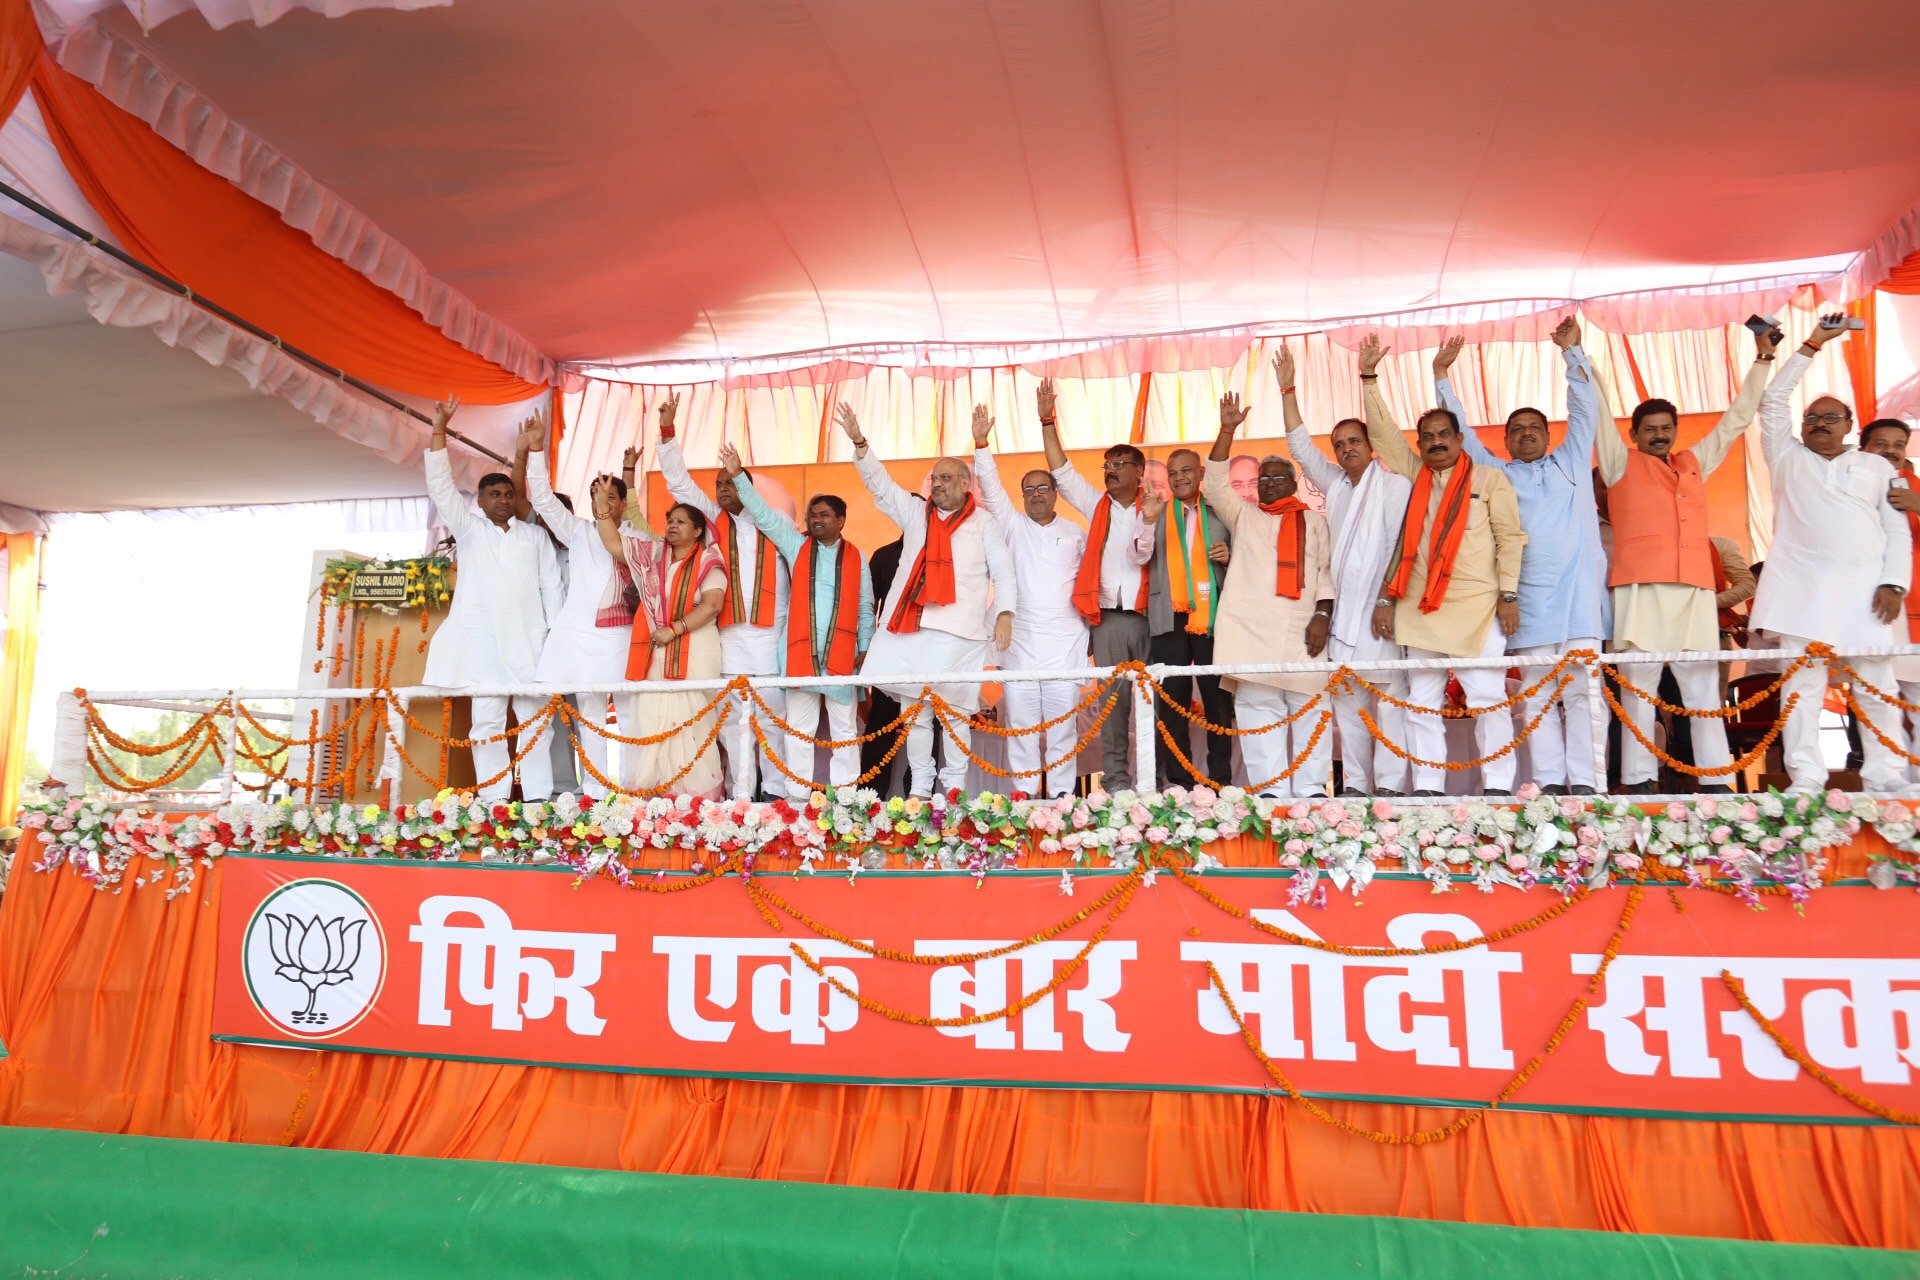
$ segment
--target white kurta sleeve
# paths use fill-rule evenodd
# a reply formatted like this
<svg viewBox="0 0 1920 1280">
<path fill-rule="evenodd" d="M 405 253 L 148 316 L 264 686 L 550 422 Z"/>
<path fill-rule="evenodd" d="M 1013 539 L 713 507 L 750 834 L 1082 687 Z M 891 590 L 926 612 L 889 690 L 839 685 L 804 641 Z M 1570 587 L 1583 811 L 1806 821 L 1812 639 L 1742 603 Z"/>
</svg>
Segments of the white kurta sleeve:
<svg viewBox="0 0 1920 1280">
<path fill-rule="evenodd" d="M 743 513 L 754 527 L 772 542 L 780 554 L 791 567 L 808 536 L 783 514 L 772 509 L 758 493 L 753 484 L 750 474 L 744 473 L 736 480 L 736 493 L 741 503 Z"/>
<path fill-rule="evenodd" d="M 1008 550 L 1004 531 L 997 520 L 992 519 L 989 513 L 988 523 L 982 531 L 988 571 L 994 594 L 994 613 L 1016 613 L 1018 592 L 1012 558 Z"/>
<path fill-rule="evenodd" d="M 923 526 L 927 518 L 926 503 L 917 495 L 909 493 L 896 483 L 872 450 L 856 451 L 855 463 L 856 469 L 876 505 L 887 518 L 904 530 L 918 525 Z"/>
<path fill-rule="evenodd" d="M 1230 482 L 1230 461 L 1217 461 L 1209 457 L 1203 464 L 1202 495 L 1229 532 L 1237 532 L 1237 525 L 1246 502 L 1232 490 Z M 1319 452 L 1309 444 L 1309 451 Z M 1303 427 L 1300 434 L 1306 434 Z"/>
<path fill-rule="evenodd" d="M 1568 425 L 1564 439 L 1556 451 L 1583 470 L 1591 466 L 1597 438 L 1605 415 L 1596 373 L 1584 351 L 1577 345 L 1563 351 L 1567 383 Z M 1619 437 L 1609 416 L 1605 424 L 1606 430 L 1617 442 Z"/>
<path fill-rule="evenodd" d="M 1080 475 L 1069 461 L 1051 472 L 1061 495 L 1084 516 L 1091 517 L 1094 509 L 1105 495 L 1102 490 L 1097 489 Z"/>
<path fill-rule="evenodd" d="M 425 477 L 428 494 L 442 522 L 456 539 L 467 536 L 474 518 L 453 478 L 447 450 L 430 450 L 425 453 Z"/>
<path fill-rule="evenodd" d="M 558 500 L 551 487 L 546 450 L 530 452 L 526 470 L 529 502 L 533 510 L 561 542 L 571 550 L 589 540 L 598 545 L 599 536 L 596 522 L 571 512 Z"/>
<path fill-rule="evenodd" d="M 1911 582 L 1913 548 L 1908 522 L 1904 513 L 1895 510 L 1883 495 L 1879 504 L 1878 513 L 1885 537 L 1878 584 L 1906 588 Z"/>
<path fill-rule="evenodd" d="M 982 503 L 993 516 L 1004 524 L 1010 524 L 1019 514 L 1003 486 L 991 451 L 983 446 L 974 451 L 974 471 Z"/>
<path fill-rule="evenodd" d="M 657 452 L 658 461 L 670 495 L 675 501 L 684 503 L 701 511 L 709 521 L 717 520 L 720 509 L 715 501 L 694 483 L 677 438 L 660 441 Z"/>
<path fill-rule="evenodd" d="M 1286 447 L 1294 463 L 1323 495 L 1330 495 L 1332 491 L 1345 477 L 1344 471 L 1317 447 L 1309 430 L 1304 425 L 1290 429 L 1285 436 Z M 1224 511 L 1227 505 L 1224 501 L 1217 500 L 1209 493 L 1209 500 L 1217 508 Z"/>
<path fill-rule="evenodd" d="M 545 536 L 543 531 L 537 541 L 539 592 L 546 627 L 550 628 L 559 617 L 564 603 L 566 587 L 561 571 L 559 560 L 551 539 Z"/>
</svg>

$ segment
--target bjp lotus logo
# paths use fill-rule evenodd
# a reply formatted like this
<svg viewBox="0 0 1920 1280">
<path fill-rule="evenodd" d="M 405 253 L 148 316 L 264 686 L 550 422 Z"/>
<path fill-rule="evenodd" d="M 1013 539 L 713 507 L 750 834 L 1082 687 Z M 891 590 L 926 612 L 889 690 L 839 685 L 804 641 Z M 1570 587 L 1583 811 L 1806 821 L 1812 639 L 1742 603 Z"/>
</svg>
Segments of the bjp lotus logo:
<svg viewBox="0 0 1920 1280">
<path fill-rule="evenodd" d="M 246 987 L 255 1006 L 276 1027 L 306 1040 L 338 1035 L 359 1021 L 371 1009 L 384 982 L 386 959 L 382 928 L 365 900 L 340 882 L 309 878 L 277 887 L 255 910 L 244 939 Z"/>
</svg>

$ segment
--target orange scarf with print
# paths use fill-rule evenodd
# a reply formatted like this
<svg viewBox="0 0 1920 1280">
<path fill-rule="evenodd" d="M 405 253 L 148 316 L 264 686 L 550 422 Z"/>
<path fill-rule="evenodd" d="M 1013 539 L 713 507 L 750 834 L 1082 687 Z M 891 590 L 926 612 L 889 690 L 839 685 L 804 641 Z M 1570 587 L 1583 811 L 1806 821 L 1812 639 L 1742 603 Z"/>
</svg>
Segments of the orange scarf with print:
<svg viewBox="0 0 1920 1280">
<path fill-rule="evenodd" d="M 830 566 L 824 565 L 818 542 L 809 537 L 794 559 L 787 636 L 787 676 L 836 676 L 853 674 L 857 660 L 860 571 L 859 553 L 843 538 L 833 553 Z M 824 570 L 832 575 L 831 614 L 825 621 L 829 630 L 823 647 L 814 634 L 815 574 Z M 824 648 L 825 662 L 819 661 Z"/>
<path fill-rule="evenodd" d="M 1189 634 L 1206 635 L 1212 632 L 1216 604 L 1217 586 L 1208 541 L 1208 513 L 1204 504 L 1196 502 L 1189 508 L 1178 499 L 1169 501 L 1170 522 L 1165 535 L 1169 559 L 1168 584 L 1172 613 L 1187 617 L 1185 629 Z M 1191 537 L 1181 538 L 1179 531 L 1185 523 L 1184 510 L 1191 510 L 1194 516 Z M 1200 566 L 1201 576 L 1197 583 L 1194 579 L 1195 565 Z"/>
<path fill-rule="evenodd" d="M 739 542 L 742 522 L 722 509 L 713 521 L 714 543 L 724 554 L 728 583 L 717 625 L 724 628 L 744 622 L 757 627 L 772 627 L 776 614 L 776 575 L 770 559 L 773 551 L 770 541 L 748 522 L 745 530 L 756 541 L 752 591 L 747 588 L 745 574 L 741 571 Z"/>
<path fill-rule="evenodd" d="M 1104 547 L 1110 532 L 1113 501 L 1110 495 L 1102 497 L 1091 515 L 1083 557 L 1076 576 L 1071 602 L 1091 627 L 1101 623 L 1101 566 Z M 1149 591 L 1147 566 L 1142 566 L 1134 610 L 1145 612 Z M 1133 510 L 1139 511 L 1137 495 Z"/>
<path fill-rule="evenodd" d="M 1422 613 L 1433 613 L 1442 606 L 1468 522 L 1471 483 L 1472 459 L 1463 453 L 1458 458 L 1441 497 L 1438 519 L 1428 545 L 1429 561 L 1424 589 L 1417 606 Z M 1382 593 L 1394 601 L 1405 598 L 1427 519 L 1434 474 L 1431 468 L 1422 467 L 1413 485 L 1402 528 L 1397 564 Z"/>
</svg>

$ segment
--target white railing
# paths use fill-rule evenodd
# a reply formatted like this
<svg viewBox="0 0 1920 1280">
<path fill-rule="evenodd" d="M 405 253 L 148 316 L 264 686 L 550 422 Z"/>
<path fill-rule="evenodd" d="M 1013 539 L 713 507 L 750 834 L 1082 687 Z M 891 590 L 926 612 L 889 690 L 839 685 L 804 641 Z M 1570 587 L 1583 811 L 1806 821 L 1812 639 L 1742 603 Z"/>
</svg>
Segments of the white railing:
<svg viewBox="0 0 1920 1280">
<path fill-rule="evenodd" d="M 535 696 L 547 699 L 557 694 L 630 694 L 650 692 L 720 692 L 732 686 L 733 677 L 684 681 L 615 681 L 564 688 L 538 684 L 468 686 L 464 687 L 411 686 L 387 690 L 371 688 L 204 689 L 150 691 L 85 691 L 92 705 L 188 710 L 226 701 L 320 703 L 360 701 L 385 693 L 403 706 L 415 699 L 482 696 Z M 1156 680 L 1189 676 L 1332 673 L 1346 668 L 1370 679 L 1375 673 L 1404 670 L 1529 669 L 1551 668 L 1564 660 L 1564 655 L 1504 655 L 1480 658 L 1402 659 L 1350 664 L 1321 661 L 1254 664 L 1180 666 L 1148 663 L 1144 670 Z M 1107 666 L 1049 670 L 938 672 L 885 678 L 890 688 L 1024 682 L 1092 682 L 1119 675 L 1131 681 L 1133 671 Z M 64 781 L 84 778 L 88 772 L 86 715 L 75 692 L 60 694 L 50 776 Z M 1609 666 L 1648 666 L 1690 662 L 1791 662 L 1803 654 L 1793 649 L 1744 649 L 1740 650 L 1599 653 L 1598 661 Z M 1136 789 L 1147 792 L 1155 787 L 1156 702 L 1152 697 L 1133 697 L 1131 711 Z M 861 684 L 857 678 L 829 677 L 752 677 L 756 689 L 826 689 Z M 1594 725 L 1595 777 L 1606 778 L 1606 709 L 1603 697 L 1588 699 Z M 239 715 L 228 717 L 221 780 L 222 801 L 232 797 Z M 1838 658 L 1920 656 L 1920 645 L 1835 650 Z M 398 777 L 390 767 L 395 748 L 389 742 L 381 776 Z M 258 718 L 293 719 L 286 713 L 248 709 Z"/>
</svg>

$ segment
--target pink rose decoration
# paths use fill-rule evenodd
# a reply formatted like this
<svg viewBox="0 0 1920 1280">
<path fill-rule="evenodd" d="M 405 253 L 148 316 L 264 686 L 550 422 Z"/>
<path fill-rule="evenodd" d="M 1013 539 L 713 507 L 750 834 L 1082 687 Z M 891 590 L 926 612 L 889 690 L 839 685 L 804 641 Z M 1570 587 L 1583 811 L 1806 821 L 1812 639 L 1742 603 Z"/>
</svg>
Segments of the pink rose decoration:
<svg viewBox="0 0 1920 1280">
<path fill-rule="evenodd" d="M 1309 818 L 1312 812 L 1311 806 L 1307 803 L 1302 801 L 1293 803 L 1287 810 L 1287 817 L 1297 821 Z"/>
<path fill-rule="evenodd" d="M 1759 816 L 1757 806 L 1753 803 L 1749 802 L 1742 805 L 1738 815 L 1740 821 L 1749 823 L 1756 821 Z"/>
<path fill-rule="evenodd" d="M 1495 859 L 1501 851 L 1494 845 L 1479 845 L 1473 849 L 1473 854 L 1476 859 L 1483 861 L 1490 861 Z"/>
<path fill-rule="evenodd" d="M 1517 791 L 1517 798 L 1523 802 L 1528 802 L 1536 798 L 1542 793 L 1538 784 L 1530 781 L 1520 786 Z"/>
<path fill-rule="evenodd" d="M 1676 822 L 1686 820 L 1688 814 L 1685 806 L 1678 802 L 1671 802 L 1666 806 L 1665 813 L 1666 817 Z"/>
<path fill-rule="evenodd" d="M 1519 871 L 1527 867 L 1528 863 L 1527 857 L 1523 854 L 1516 852 L 1508 855 L 1506 859 L 1506 865 L 1510 870 Z"/>
<path fill-rule="evenodd" d="M 1385 821 L 1393 817 L 1395 811 L 1392 802 L 1385 798 L 1375 798 L 1371 805 L 1371 814 L 1376 821 Z"/>
<path fill-rule="evenodd" d="M 1285 868 L 1298 868 L 1303 864 L 1300 855 L 1292 853 L 1283 853 L 1279 860 L 1279 865 Z"/>
<path fill-rule="evenodd" d="M 1641 865 L 1642 859 L 1636 854 L 1629 852 L 1623 852 L 1616 857 L 1615 862 L 1617 867 L 1622 871 L 1632 871 L 1638 869 Z"/>
<path fill-rule="evenodd" d="M 1136 803 L 1128 812 L 1128 821 L 1131 826 L 1143 827 L 1151 822 L 1151 813 L 1144 805 Z"/>
<path fill-rule="evenodd" d="M 1330 800 L 1320 806 L 1319 815 L 1323 822 L 1330 825 L 1338 823 L 1346 819 L 1347 815 L 1345 807 L 1337 802 Z"/>
<path fill-rule="evenodd" d="M 1759 842 L 1760 851 L 1768 854 L 1777 853 L 1786 848 L 1786 842 L 1779 837 L 1769 836 Z"/>
<path fill-rule="evenodd" d="M 1296 858 L 1296 865 L 1298 865 L 1297 860 L 1300 856 L 1305 854 L 1308 848 L 1306 842 L 1297 838 L 1288 840 L 1283 847 L 1286 852 Z"/>
<path fill-rule="evenodd" d="M 1714 827 L 1709 834 L 1709 841 L 1714 844 L 1724 844 L 1731 838 L 1732 832 L 1729 826 L 1723 824 Z"/>
<path fill-rule="evenodd" d="M 1699 799 L 1695 804 L 1696 813 L 1703 819 L 1710 819 L 1718 816 L 1719 808 L 1718 800 L 1711 796 L 1707 796 Z"/>
<path fill-rule="evenodd" d="M 1588 847 L 1597 846 L 1601 841 L 1599 829 L 1589 826 L 1583 826 L 1577 830 L 1576 841 L 1578 845 Z"/>
<path fill-rule="evenodd" d="M 1848 793 L 1834 789 L 1828 791 L 1825 798 L 1828 807 L 1838 812 L 1847 812 L 1851 810 L 1852 804 L 1851 797 Z"/>
<path fill-rule="evenodd" d="M 1335 829 L 1337 834 L 1344 839 L 1357 839 L 1362 833 L 1362 829 L 1358 823 L 1349 819 L 1338 823 Z"/>
</svg>

